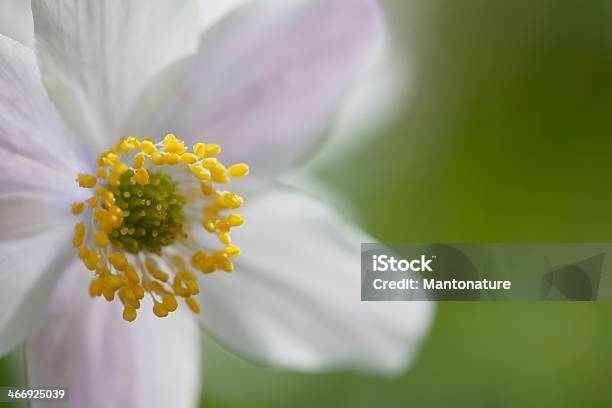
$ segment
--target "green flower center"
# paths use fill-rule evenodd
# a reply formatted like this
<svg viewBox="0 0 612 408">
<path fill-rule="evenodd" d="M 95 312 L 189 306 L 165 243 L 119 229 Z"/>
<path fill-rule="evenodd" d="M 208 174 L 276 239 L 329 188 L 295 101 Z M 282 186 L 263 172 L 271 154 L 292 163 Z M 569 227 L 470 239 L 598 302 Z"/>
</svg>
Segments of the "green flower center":
<svg viewBox="0 0 612 408">
<path fill-rule="evenodd" d="M 183 233 L 184 213 L 183 209 L 186 199 L 179 192 L 176 182 L 169 176 L 161 172 L 150 172 L 148 184 L 143 185 L 133 182 L 134 171 L 129 170 L 121 175 L 118 186 L 107 185 L 103 186 L 114 195 L 117 205 L 123 212 L 125 217 L 120 228 L 108 234 L 111 243 L 116 247 L 133 254 L 144 251 L 148 252 L 159 253 L 162 247 L 172 244 L 178 235 Z"/>
</svg>

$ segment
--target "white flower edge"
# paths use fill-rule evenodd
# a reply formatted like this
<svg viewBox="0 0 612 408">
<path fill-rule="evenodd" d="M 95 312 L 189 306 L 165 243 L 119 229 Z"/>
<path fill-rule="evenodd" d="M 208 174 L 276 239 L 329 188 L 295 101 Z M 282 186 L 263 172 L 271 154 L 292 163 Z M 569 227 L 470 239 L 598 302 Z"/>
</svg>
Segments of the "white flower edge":
<svg viewBox="0 0 612 408">
<path fill-rule="evenodd" d="M 259 195 L 243 209 L 250 227 L 235 234 L 235 240 L 250 247 L 237 261 L 237 271 L 231 274 L 214 274 L 200 279 L 201 292 L 200 299 L 204 311 L 200 316 L 205 328 L 225 345 L 258 363 L 305 371 L 316 371 L 353 369 L 372 374 L 396 374 L 402 372 L 414 358 L 432 321 L 434 306 L 433 302 L 361 302 L 360 297 L 361 268 L 360 242 L 372 242 L 372 238 L 345 222 L 339 212 L 310 195 L 286 186 L 277 186 Z"/>
</svg>

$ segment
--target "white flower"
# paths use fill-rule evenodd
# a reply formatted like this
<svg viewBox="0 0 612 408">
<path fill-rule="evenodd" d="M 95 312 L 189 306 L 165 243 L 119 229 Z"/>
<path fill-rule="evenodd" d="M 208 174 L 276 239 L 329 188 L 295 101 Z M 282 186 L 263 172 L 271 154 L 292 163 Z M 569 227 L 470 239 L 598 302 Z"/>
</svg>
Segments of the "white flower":
<svg viewBox="0 0 612 408">
<path fill-rule="evenodd" d="M 273 180 L 319 143 L 346 91 L 367 64 L 379 40 L 381 20 L 374 0 L 256 1 L 237 10 L 200 36 L 199 6 L 193 1 L 152 0 L 33 0 L 36 52 L 6 37 L 0 36 L 0 240 L 0 353 L 5 353 L 25 339 L 31 384 L 70 387 L 70 407 L 188 407 L 196 405 L 200 383 L 199 324 L 233 350 L 260 363 L 301 370 L 354 369 L 374 373 L 392 373 L 405 368 L 429 324 L 432 308 L 424 302 L 360 303 L 360 243 L 372 240 L 344 222 L 337 212 L 311 196 Z M 230 163 L 248 162 L 253 173 L 237 186 L 248 200 L 242 210 L 247 222 L 232 236 L 242 249 L 233 273 L 198 274 L 200 321 L 182 305 L 167 318 L 159 319 L 151 311 L 151 299 L 145 297 L 137 319 L 129 324 L 121 318 L 123 308 L 119 300 L 108 303 L 87 293 L 93 274 L 82 265 L 72 245 L 75 220 L 69 206 L 88 197 L 75 183 L 76 174 L 96 173 L 96 157 L 127 135 L 160 135 L 173 132 L 191 145 L 201 141 L 223 145 L 222 159 Z M 206 249 L 212 243 L 185 204 L 184 232 Z M 193 253 L 173 241 L 161 249 L 189 260 Z M 135 263 L 145 255 L 125 253 L 142 280 L 149 273 Z M 159 264 L 159 268 L 172 276 L 177 270 Z M 179 181 L 179 187 L 188 191 L 188 181 Z M 177 178 L 176 170 L 161 170 Z M 123 158 L 133 160 L 133 151 Z"/>
</svg>

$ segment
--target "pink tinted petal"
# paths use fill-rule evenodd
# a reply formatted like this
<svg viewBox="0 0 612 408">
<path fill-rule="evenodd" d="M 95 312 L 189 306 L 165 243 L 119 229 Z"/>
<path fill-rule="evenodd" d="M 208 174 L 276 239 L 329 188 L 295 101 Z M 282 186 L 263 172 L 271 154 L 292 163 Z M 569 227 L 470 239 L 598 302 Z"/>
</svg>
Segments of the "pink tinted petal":
<svg viewBox="0 0 612 408">
<path fill-rule="evenodd" d="M 255 175 L 268 175 L 282 170 L 316 146 L 326 132 L 347 90 L 370 62 L 380 43 L 381 25 L 379 11 L 374 0 L 300 0 L 284 1 L 264 0 L 247 4 L 221 21 L 203 36 L 201 46 L 183 92 L 161 126 L 161 131 L 172 131 L 193 142 L 204 141 L 220 143 L 224 149 L 224 157 L 230 161 L 248 161 Z"/>
<path fill-rule="evenodd" d="M 84 168 L 82 147 L 61 120 L 42 85 L 34 54 L 31 50 L 6 37 L 0 36 L 0 192 L 23 191 L 34 189 L 52 190 L 62 193 L 73 191 L 75 186 L 74 179 L 79 170 Z"/>
<path fill-rule="evenodd" d="M 200 383 L 200 337 L 196 319 L 186 313 L 177 312 L 164 319 L 159 319 L 152 314 L 150 300 L 145 301 L 136 321 L 128 323 L 121 318 L 122 311 L 118 301 L 109 304 L 102 298 L 91 299 L 88 294 L 88 278 L 90 273 L 81 266 L 75 265 L 67 271 L 53 295 L 51 302 L 45 314 L 43 323 L 27 342 L 27 356 L 31 386 L 64 387 L 69 388 L 69 401 L 65 403 L 38 403 L 36 407 L 112 408 L 116 407 L 145 408 L 193 408 L 197 406 Z"/>
</svg>

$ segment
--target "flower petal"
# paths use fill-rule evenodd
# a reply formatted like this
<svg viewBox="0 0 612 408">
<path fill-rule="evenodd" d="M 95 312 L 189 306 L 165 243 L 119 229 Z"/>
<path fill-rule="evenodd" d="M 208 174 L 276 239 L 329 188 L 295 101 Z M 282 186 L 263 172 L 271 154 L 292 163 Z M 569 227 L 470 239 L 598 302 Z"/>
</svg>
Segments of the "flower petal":
<svg viewBox="0 0 612 408">
<path fill-rule="evenodd" d="M 110 0 L 106 1 L 90 0 L 83 1 L 69 0 L 40 0 L 33 3 L 34 26 L 38 57 L 44 82 L 52 99 L 68 123 L 81 134 L 93 138 L 98 148 L 106 148 L 124 134 L 123 122 L 130 116 L 139 95 L 147 82 L 171 63 L 193 52 L 197 47 L 199 29 L 198 12 L 196 0 L 161 0 L 153 2 L 149 0 Z"/>
<path fill-rule="evenodd" d="M 62 405 L 54 403 L 49 406 L 103 408 L 101 407 L 194 408 L 199 398 L 200 374 L 200 334 L 196 319 L 186 313 L 177 312 L 166 318 L 160 319 L 154 316 L 148 303 L 144 303 L 136 321 L 129 323 L 122 320 L 119 302 L 107 303 L 102 298 L 91 299 L 87 293 L 87 273 L 82 266 L 73 265 L 65 274 L 54 293 L 43 323 L 27 343 L 27 356 L 31 386 L 60 387 L 69 387 L 69 401 Z"/>
<path fill-rule="evenodd" d="M 7 194 L 0 196 L 0 209 L 2 213 L 2 217 L 0 217 L 0 243 L 4 244 L 8 241 L 32 237 L 53 228 L 63 226 L 74 224 L 71 220 L 71 215 L 69 207 L 60 204 L 52 201 L 52 197 L 47 197 L 40 195 L 27 195 Z"/>
<path fill-rule="evenodd" d="M 291 164 L 316 145 L 327 129 L 346 91 L 371 60 L 380 43 L 381 35 L 380 14 L 375 2 L 370 0 L 320 0 L 276 1 L 265 0 L 247 4 L 221 21 L 203 36 L 201 46 L 183 92 L 169 112 L 161 127 L 161 131 L 172 131 L 194 142 L 199 139 L 222 144 L 228 161 L 248 161 L 257 176 L 275 173 Z"/>
<path fill-rule="evenodd" d="M 32 188 L 58 191 L 64 194 L 66 190 L 75 187 L 74 177 L 83 166 L 83 155 L 74 136 L 65 126 L 48 97 L 41 81 L 34 54 L 31 50 L 8 38 L 0 35 L 0 191 L 31 191 Z"/>
<path fill-rule="evenodd" d="M 279 189 L 260 196 L 245 210 L 246 224 L 233 233 L 236 243 L 242 248 L 234 273 L 216 272 L 201 279 L 202 322 L 209 331 L 229 347 L 256 361 L 288 368 L 308 371 L 351 368 L 370 373 L 395 373 L 405 368 L 414 355 L 431 322 L 433 304 L 425 302 L 360 302 L 360 242 L 372 242 L 370 238 L 345 224 L 337 212 L 306 195 L 293 190 Z"/>
<path fill-rule="evenodd" d="M 210 28 L 212 26 L 223 17 L 247 1 L 254 1 L 252 0 L 199 0 L 198 2 L 200 13 L 200 23 L 203 30 Z"/>
<path fill-rule="evenodd" d="M 0 242 L 0 355 L 4 354 L 21 341 L 27 333 L 41 318 L 41 312 L 47 301 L 49 294 L 59 275 L 73 257 L 70 246 L 71 225 L 51 229 L 29 238 L 16 240 L 6 240 L 8 234 L 8 238 L 14 238 L 10 232 L 3 230 Z M 7 227 L 7 221 L 3 220 L 0 228 Z"/>
<path fill-rule="evenodd" d="M 0 2 L 0 34 L 10 37 L 29 47 L 33 46 L 33 26 L 30 0 L 4 0 Z"/>
</svg>

